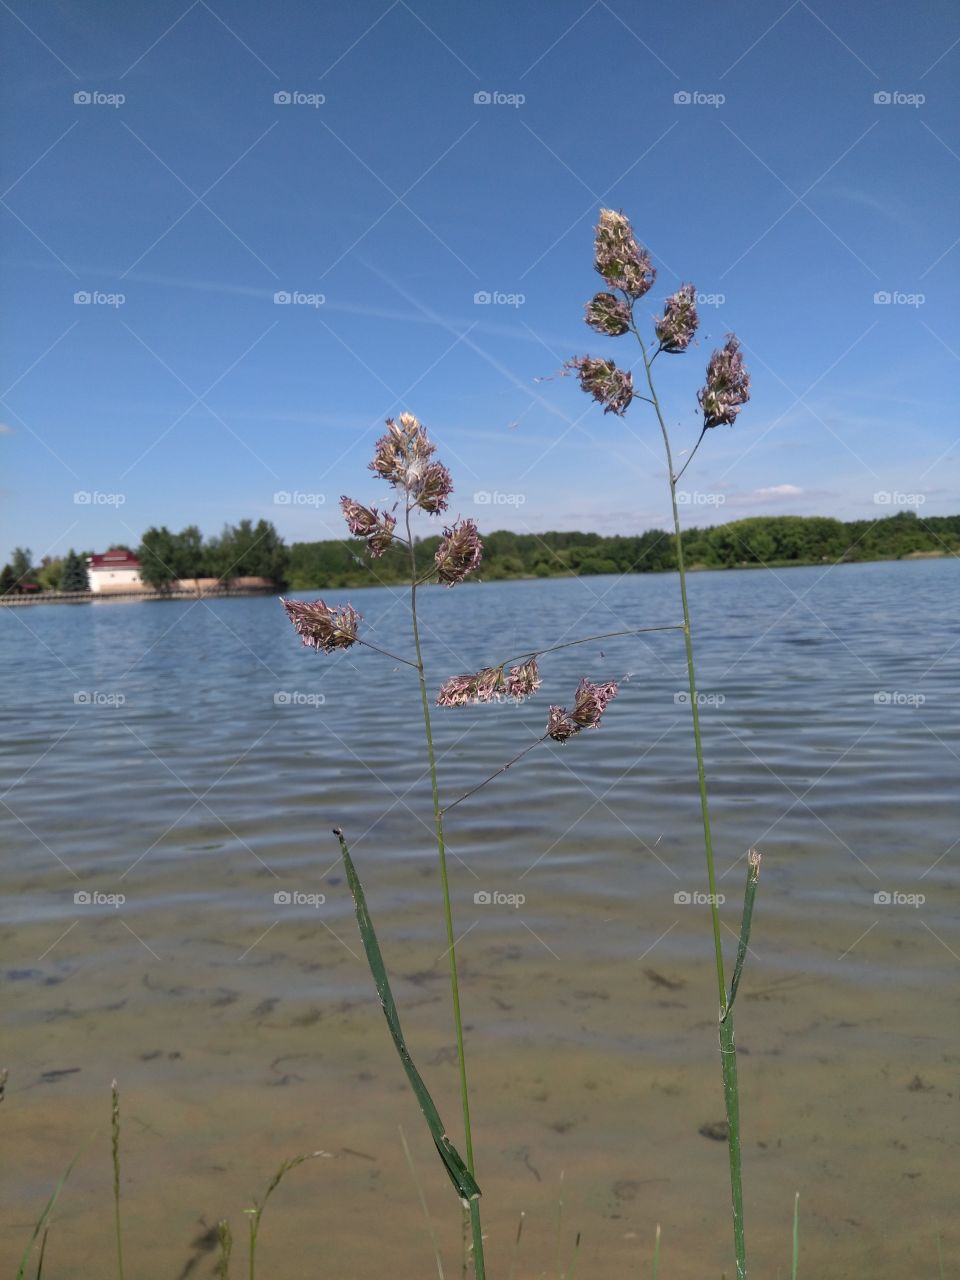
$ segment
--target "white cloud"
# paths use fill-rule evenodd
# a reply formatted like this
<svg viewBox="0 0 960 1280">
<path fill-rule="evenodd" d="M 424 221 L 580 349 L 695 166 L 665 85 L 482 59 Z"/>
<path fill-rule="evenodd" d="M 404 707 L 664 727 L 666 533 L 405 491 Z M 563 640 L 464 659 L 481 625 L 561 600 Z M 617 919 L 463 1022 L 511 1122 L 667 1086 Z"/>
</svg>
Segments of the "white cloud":
<svg viewBox="0 0 960 1280">
<path fill-rule="evenodd" d="M 767 499 L 790 498 L 801 496 L 806 492 L 801 488 L 791 484 L 782 484 L 773 486 L 756 489 L 752 494 L 748 495 L 748 499 L 762 500 Z"/>
</svg>

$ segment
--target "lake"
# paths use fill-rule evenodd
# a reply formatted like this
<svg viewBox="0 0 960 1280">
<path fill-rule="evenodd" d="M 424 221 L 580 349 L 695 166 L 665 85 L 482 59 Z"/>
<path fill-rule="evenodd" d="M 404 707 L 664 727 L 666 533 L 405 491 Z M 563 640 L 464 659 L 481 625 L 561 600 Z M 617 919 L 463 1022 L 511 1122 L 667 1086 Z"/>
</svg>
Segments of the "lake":
<svg viewBox="0 0 960 1280">
<path fill-rule="evenodd" d="M 459 1274 L 459 1213 L 387 1033 L 362 953 L 332 829 L 342 825 L 370 899 L 410 1047 L 459 1146 L 459 1107 L 435 846 L 415 673 L 365 648 L 327 656 L 303 648 L 275 599 L 36 606 L 2 611 L 4 896 L 0 936 L 5 988 L 7 1186 L 0 1215 L 3 1258 L 16 1262 L 44 1200 L 72 1155 L 89 1142 L 59 1201 L 44 1274 L 58 1280 L 113 1274 L 110 1079 L 121 1084 L 125 1262 L 139 1280 L 211 1275 L 210 1226 L 229 1216 L 243 1266 L 243 1213 L 284 1158 L 319 1149 L 329 1154 L 290 1173 L 263 1216 L 259 1268 L 276 1280 L 325 1275 L 422 1277 L 437 1273 L 417 1185 L 427 1200 L 448 1275 Z M 801 1192 L 802 1273 L 833 1277 L 936 1275 L 939 1232 L 947 1271 L 957 1264 L 958 1091 L 960 566 L 944 561 L 693 574 L 690 581 L 723 920 L 732 960 L 748 846 L 764 854 L 750 954 L 738 1004 L 746 1221 L 754 1275 L 788 1274 L 793 1194 Z M 646 1274 L 656 1223 L 663 1224 L 662 1274 L 676 1280 L 731 1272 L 725 1144 L 699 1132 L 722 1117 L 713 961 L 685 670 L 680 633 L 668 632 L 567 648 L 542 659 L 543 688 L 528 702 L 433 712 L 443 796 L 448 804 L 542 733 L 550 703 L 569 703 L 580 676 L 624 681 L 599 730 L 540 747 L 449 815 L 450 860 L 489 1275 L 559 1276 L 582 1230 L 578 1275 Z M 421 593 L 429 682 L 582 635 L 679 621 L 675 575 L 503 582 Z M 325 593 L 360 609 L 365 637 L 403 656 L 411 653 L 405 593 L 385 588 Z"/>
</svg>

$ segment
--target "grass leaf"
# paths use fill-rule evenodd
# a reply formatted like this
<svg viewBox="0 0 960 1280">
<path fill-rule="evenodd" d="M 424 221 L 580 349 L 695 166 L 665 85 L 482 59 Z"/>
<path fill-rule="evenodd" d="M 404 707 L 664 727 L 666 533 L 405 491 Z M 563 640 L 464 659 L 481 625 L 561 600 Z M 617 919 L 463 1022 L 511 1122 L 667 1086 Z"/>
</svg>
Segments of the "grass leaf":
<svg viewBox="0 0 960 1280">
<path fill-rule="evenodd" d="M 411 1057 L 404 1038 L 382 955 L 362 887 L 342 832 L 335 828 L 334 833 L 338 838 L 348 881 L 354 900 L 361 937 L 390 1033 L 407 1076 L 427 1123 L 439 1154 L 461 1200 L 467 1204 L 481 1195 L 480 1189 L 461 1156 L 450 1141 L 433 1100 Z"/>
</svg>

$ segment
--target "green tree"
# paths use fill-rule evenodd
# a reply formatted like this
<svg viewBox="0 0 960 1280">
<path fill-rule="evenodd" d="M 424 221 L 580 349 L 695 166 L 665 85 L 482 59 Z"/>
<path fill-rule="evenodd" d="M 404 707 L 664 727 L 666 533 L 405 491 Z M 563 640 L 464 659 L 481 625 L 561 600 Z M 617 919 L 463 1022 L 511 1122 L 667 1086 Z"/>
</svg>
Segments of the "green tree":
<svg viewBox="0 0 960 1280">
<path fill-rule="evenodd" d="M 16 583 L 20 587 L 31 579 L 33 572 L 31 551 L 26 548 L 16 547 L 12 554 L 10 564 Z"/>
<path fill-rule="evenodd" d="M 137 557 L 140 562 L 140 574 L 144 583 L 160 591 L 169 591 L 180 576 L 175 566 L 177 548 L 175 536 L 164 526 L 158 528 L 152 527 L 145 532 L 137 552 Z"/>
<path fill-rule="evenodd" d="M 59 590 L 66 592 L 89 592 L 90 586 L 87 566 L 84 558 L 71 548 L 63 562 L 61 577 L 59 583 Z"/>
</svg>

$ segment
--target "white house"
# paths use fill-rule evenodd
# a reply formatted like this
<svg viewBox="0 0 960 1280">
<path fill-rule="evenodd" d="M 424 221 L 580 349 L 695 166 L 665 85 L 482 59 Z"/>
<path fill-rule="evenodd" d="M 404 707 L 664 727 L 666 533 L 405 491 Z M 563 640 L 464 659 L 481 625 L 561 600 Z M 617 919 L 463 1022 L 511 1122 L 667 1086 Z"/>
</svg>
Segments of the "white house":
<svg viewBox="0 0 960 1280">
<path fill-rule="evenodd" d="M 134 554 L 128 550 L 118 549 L 101 554 L 91 555 L 87 561 L 90 588 L 93 593 L 106 593 L 127 590 L 143 590 L 145 587 L 140 575 L 140 562 Z"/>
</svg>

